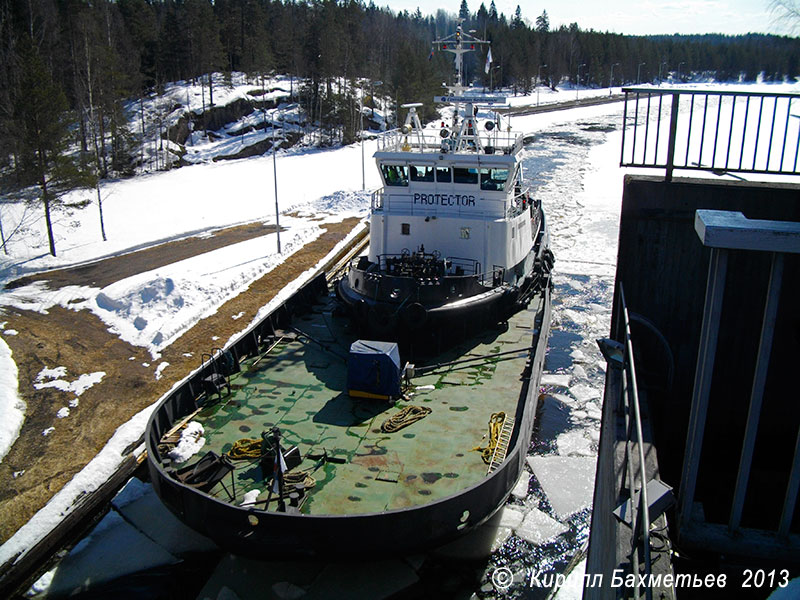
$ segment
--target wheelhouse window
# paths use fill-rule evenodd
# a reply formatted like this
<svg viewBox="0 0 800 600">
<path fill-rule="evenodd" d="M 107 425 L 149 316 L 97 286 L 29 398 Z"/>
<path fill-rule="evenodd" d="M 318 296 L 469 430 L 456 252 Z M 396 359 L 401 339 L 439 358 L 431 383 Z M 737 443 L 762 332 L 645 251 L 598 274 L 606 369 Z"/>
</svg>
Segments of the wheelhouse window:
<svg viewBox="0 0 800 600">
<path fill-rule="evenodd" d="M 386 186 L 408 186 L 408 167 L 399 165 L 381 165 L 381 170 Z"/>
<path fill-rule="evenodd" d="M 410 224 L 408 223 L 401 223 L 401 234 L 404 235 L 410 235 Z"/>
<path fill-rule="evenodd" d="M 433 166 L 410 166 L 410 175 L 411 181 L 420 182 L 434 182 L 434 170 Z"/>
<path fill-rule="evenodd" d="M 475 168 L 453 167 L 453 179 L 454 183 L 469 184 L 478 184 L 478 170 Z"/>
<path fill-rule="evenodd" d="M 451 173 L 451 169 L 448 167 L 436 167 L 436 181 L 439 182 L 450 183 L 452 179 Z"/>
<path fill-rule="evenodd" d="M 493 191 L 503 191 L 507 182 L 509 173 L 508 169 L 482 168 L 480 171 L 480 186 L 482 190 Z"/>
</svg>

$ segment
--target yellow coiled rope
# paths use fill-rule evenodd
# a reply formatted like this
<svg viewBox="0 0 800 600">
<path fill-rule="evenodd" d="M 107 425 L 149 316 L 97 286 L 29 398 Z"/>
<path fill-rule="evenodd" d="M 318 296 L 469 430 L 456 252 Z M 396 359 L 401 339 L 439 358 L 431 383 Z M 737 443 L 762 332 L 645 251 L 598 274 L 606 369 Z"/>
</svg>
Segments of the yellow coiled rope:
<svg viewBox="0 0 800 600">
<path fill-rule="evenodd" d="M 404 408 L 399 412 L 385 420 L 381 426 L 381 430 L 386 433 L 393 433 L 423 418 L 432 412 L 431 408 L 410 405 Z"/>
<path fill-rule="evenodd" d="M 262 441 L 261 439 L 245 438 L 236 441 L 228 452 L 228 456 L 234 460 L 240 460 L 260 458 Z"/>
<path fill-rule="evenodd" d="M 499 439 L 503 424 L 506 416 L 505 412 L 496 412 L 491 415 L 488 424 L 488 433 L 489 441 L 487 447 L 476 446 L 471 450 L 481 452 L 483 460 L 487 465 L 490 463 Z"/>
<path fill-rule="evenodd" d="M 256 459 L 261 457 L 261 453 L 262 439 L 242 438 L 235 442 L 227 454 L 231 459 L 236 460 Z M 309 471 L 293 471 L 284 473 L 283 477 L 285 485 L 293 485 L 302 483 L 306 489 L 314 488 L 316 481 Z"/>
</svg>

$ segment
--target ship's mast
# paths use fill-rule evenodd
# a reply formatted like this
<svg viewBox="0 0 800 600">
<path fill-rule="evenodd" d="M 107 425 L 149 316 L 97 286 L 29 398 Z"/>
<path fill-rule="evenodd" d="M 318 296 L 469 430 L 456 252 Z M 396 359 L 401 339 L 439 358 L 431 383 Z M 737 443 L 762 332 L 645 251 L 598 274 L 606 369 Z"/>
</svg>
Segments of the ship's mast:
<svg viewBox="0 0 800 600">
<path fill-rule="evenodd" d="M 455 33 L 441 39 L 432 41 L 439 49 L 455 54 L 454 62 L 455 68 L 455 85 L 451 86 L 446 86 L 450 95 L 461 95 L 464 89 L 463 74 L 463 54 L 474 51 L 478 45 L 490 45 L 489 41 L 479 39 L 469 34 L 463 32 L 462 25 L 463 19 L 460 19 Z"/>
<path fill-rule="evenodd" d="M 435 102 L 454 104 L 454 110 L 452 128 L 452 151 L 461 151 L 471 147 L 479 151 L 482 149 L 475 119 L 476 109 L 475 104 L 505 103 L 505 98 L 488 96 L 465 95 L 463 55 L 474 50 L 480 45 L 491 46 L 489 41 L 479 39 L 468 33 L 464 33 L 462 26 L 463 19 L 459 19 L 456 32 L 442 39 L 434 40 L 433 44 L 440 49 L 454 54 L 455 78 L 455 84 L 446 86 L 449 95 L 434 97 Z M 465 103 L 461 124 L 458 117 L 462 114 L 461 108 L 461 103 Z"/>
</svg>

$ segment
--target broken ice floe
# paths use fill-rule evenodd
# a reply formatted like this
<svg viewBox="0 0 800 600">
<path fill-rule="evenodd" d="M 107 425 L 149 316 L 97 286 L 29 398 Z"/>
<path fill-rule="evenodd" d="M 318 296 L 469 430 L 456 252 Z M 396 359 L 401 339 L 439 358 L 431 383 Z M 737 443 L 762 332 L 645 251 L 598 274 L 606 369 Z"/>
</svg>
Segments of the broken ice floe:
<svg viewBox="0 0 800 600">
<path fill-rule="evenodd" d="M 570 383 L 571 376 L 568 374 L 543 373 L 540 382 L 541 386 L 554 386 L 568 388 Z"/>
<path fill-rule="evenodd" d="M 515 530 L 515 534 L 522 539 L 531 543 L 538 545 L 543 544 L 549 541 L 568 530 L 568 527 L 537 509 L 530 509 L 525 516 L 520 524 Z"/>
<path fill-rule="evenodd" d="M 581 404 L 593 400 L 601 398 L 601 391 L 585 383 L 580 383 L 570 387 L 569 391 Z"/>
<path fill-rule="evenodd" d="M 528 463 L 542 488 L 556 516 L 560 519 L 564 519 L 592 505 L 596 457 L 531 456 L 526 459 Z"/>
<path fill-rule="evenodd" d="M 521 474 L 519 479 L 516 484 L 512 490 L 511 494 L 514 498 L 523 500 L 527 497 L 530 478 L 531 476 L 527 471 L 523 471 Z"/>
<path fill-rule="evenodd" d="M 585 436 L 582 430 L 571 431 L 558 435 L 556 443 L 559 455 L 564 456 L 592 456 L 596 454 L 592 446 L 592 441 Z"/>
</svg>

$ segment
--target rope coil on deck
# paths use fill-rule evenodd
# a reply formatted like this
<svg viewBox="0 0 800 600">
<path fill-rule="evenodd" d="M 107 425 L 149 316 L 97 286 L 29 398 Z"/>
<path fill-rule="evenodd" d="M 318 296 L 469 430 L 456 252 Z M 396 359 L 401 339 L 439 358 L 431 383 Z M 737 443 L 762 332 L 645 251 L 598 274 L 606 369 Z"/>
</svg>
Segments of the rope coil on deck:
<svg viewBox="0 0 800 600">
<path fill-rule="evenodd" d="M 486 447 L 476 446 L 471 450 L 481 452 L 483 461 L 488 465 L 491 461 L 493 455 L 499 440 L 502 429 L 506 416 L 505 412 L 502 411 L 491 414 L 488 424 L 488 432 L 489 442 Z"/>
<path fill-rule="evenodd" d="M 243 438 L 236 441 L 231 448 L 226 454 L 233 460 L 243 460 L 260 458 L 262 441 L 261 439 Z"/>
<path fill-rule="evenodd" d="M 431 408 L 410 405 L 404 408 L 398 413 L 386 419 L 381 426 L 381 431 L 388 433 L 392 433 L 410 425 L 415 422 L 423 418 L 432 412 Z"/>
</svg>

